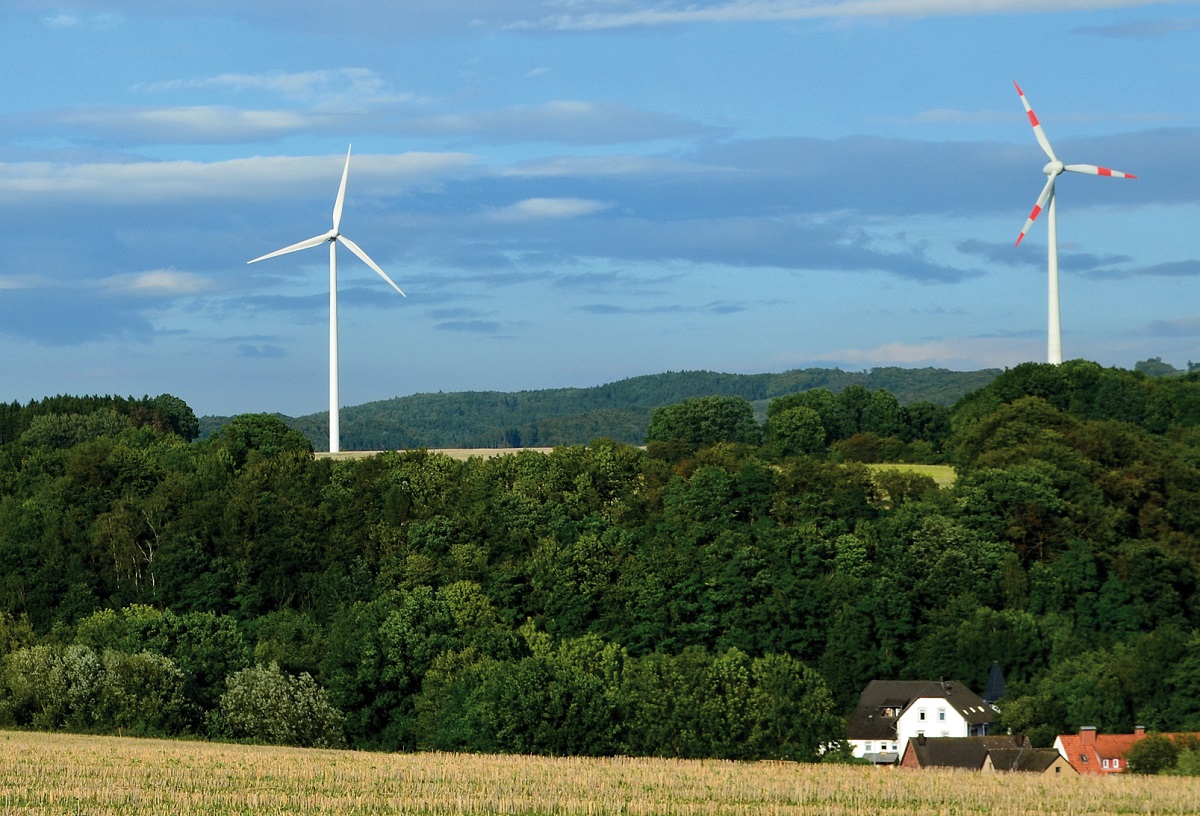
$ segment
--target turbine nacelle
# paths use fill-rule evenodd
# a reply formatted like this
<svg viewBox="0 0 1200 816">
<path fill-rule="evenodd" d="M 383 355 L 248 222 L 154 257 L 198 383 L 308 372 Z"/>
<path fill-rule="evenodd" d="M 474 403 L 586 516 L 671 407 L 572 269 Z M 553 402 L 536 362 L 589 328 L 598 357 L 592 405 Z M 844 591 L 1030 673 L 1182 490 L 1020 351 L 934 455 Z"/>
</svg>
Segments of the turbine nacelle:
<svg viewBox="0 0 1200 816">
<path fill-rule="evenodd" d="M 1065 166 L 1060 160 L 1052 160 L 1045 165 L 1043 169 L 1044 174 L 1051 177 L 1056 176 L 1064 172 Z"/>
</svg>

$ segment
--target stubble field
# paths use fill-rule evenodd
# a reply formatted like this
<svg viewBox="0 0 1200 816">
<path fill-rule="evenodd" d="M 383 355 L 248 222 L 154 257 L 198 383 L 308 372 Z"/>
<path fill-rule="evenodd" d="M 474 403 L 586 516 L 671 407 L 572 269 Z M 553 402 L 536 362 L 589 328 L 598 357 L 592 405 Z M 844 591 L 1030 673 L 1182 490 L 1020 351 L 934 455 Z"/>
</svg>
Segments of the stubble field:
<svg viewBox="0 0 1200 816">
<path fill-rule="evenodd" d="M 0 731 L 0 814 L 120 814 L 124 816 L 204 816 L 214 814 L 728 814 L 732 816 L 909 814 L 916 816 L 1067 814 L 1193 814 L 1200 810 L 1200 778 L 1047 778 L 1031 775 L 983 775 L 965 772 L 881 770 L 861 767 L 650 759 L 573 759 L 435 754 L 381 754 Z"/>
</svg>

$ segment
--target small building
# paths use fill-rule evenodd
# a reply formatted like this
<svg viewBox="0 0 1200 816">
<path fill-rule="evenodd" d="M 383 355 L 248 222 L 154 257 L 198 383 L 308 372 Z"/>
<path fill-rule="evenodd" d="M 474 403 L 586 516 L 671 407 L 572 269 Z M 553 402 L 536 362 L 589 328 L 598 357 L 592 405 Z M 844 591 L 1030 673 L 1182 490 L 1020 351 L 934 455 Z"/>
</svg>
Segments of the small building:
<svg viewBox="0 0 1200 816">
<path fill-rule="evenodd" d="M 908 742 L 900 763 L 903 768 L 953 768 L 986 772 L 1008 772 L 1017 771 L 1059 775 L 1073 772 L 1069 763 L 1053 749 L 1040 749 L 1030 746 L 1023 735 L 995 735 L 978 737 L 933 737 L 918 736 Z"/>
<path fill-rule="evenodd" d="M 1063 734 L 1056 738 L 1054 747 L 1072 766 L 1079 774 L 1102 775 L 1124 772 L 1127 768 L 1126 754 L 1133 745 L 1147 735 L 1144 727 L 1138 725 L 1132 734 L 1099 734 L 1095 726 L 1082 726 L 1077 735 Z M 1162 736 L 1173 738 L 1178 735 L 1165 732 Z"/>
<path fill-rule="evenodd" d="M 909 740 L 918 736 L 937 737 L 987 736 L 998 709 L 986 703 L 964 685 L 956 681 L 885 681 L 873 680 L 863 691 L 858 705 L 847 722 L 846 737 L 855 757 L 866 758 L 878 764 L 893 764 L 902 757 Z"/>
</svg>

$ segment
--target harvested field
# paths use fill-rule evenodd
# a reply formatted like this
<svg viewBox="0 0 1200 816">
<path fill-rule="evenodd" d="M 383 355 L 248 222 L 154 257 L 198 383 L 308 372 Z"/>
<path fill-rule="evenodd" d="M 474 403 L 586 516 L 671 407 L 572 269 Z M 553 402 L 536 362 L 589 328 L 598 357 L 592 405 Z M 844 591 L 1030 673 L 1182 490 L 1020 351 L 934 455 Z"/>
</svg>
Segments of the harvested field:
<svg viewBox="0 0 1200 816">
<path fill-rule="evenodd" d="M 575 759 L 437 754 L 381 754 L 0 731 L 0 814 L 127 816 L 205 816 L 209 814 L 665 814 L 751 816 L 789 814 L 820 816 L 924 816 L 964 814 L 1023 816 L 1030 814 L 1195 814 L 1200 797 L 1200 778 L 1119 776 L 1047 778 L 1033 774 L 983 775 L 973 772 L 881 770 L 870 767 L 650 759 Z"/>
<path fill-rule="evenodd" d="M 530 450 L 542 453 L 548 453 L 552 451 L 553 447 L 534 447 L 530 448 L 470 448 L 428 449 L 432 453 L 441 453 L 457 460 L 465 460 L 472 457 L 489 458 L 496 456 L 517 453 Z M 314 453 L 317 458 L 330 458 L 338 460 L 370 458 L 384 451 L 341 451 L 337 453 L 321 452 Z"/>
</svg>

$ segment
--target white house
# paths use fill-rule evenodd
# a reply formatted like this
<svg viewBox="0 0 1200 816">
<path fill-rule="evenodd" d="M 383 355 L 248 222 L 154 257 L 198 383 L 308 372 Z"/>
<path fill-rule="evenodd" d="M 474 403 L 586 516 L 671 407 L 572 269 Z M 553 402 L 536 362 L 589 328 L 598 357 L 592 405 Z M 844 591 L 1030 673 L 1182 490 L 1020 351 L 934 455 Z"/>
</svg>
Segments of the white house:
<svg viewBox="0 0 1200 816">
<path fill-rule="evenodd" d="M 871 681 L 863 692 L 858 705 L 848 721 L 846 735 L 854 756 L 867 758 L 879 764 L 889 764 L 897 761 L 904 753 L 908 740 L 921 735 L 929 737 L 953 737 L 986 736 L 998 710 L 957 681 Z"/>
</svg>

